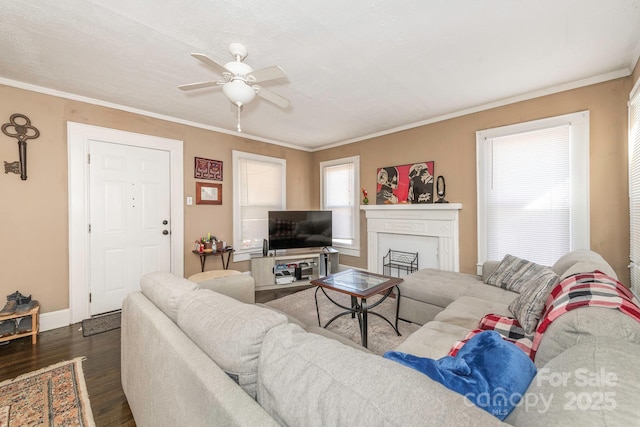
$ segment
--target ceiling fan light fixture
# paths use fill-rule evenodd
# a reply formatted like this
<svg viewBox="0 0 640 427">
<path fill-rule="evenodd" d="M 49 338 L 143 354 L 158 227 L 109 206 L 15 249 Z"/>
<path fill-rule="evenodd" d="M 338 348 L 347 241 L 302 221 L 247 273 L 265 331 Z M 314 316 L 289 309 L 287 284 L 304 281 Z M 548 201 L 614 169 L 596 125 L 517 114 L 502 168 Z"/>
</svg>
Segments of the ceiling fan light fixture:
<svg viewBox="0 0 640 427">
<path fill-rule="evenodd" d="M 225 68 L 234 75 L 239 76 L 246 76 L 253 71 L 252 67 L 242 62 L 233 61 L 225 64 Z"/>
<path fill-rule="evenodd" d="M 223 80 L 201 82 L 178 86 L 182 90 L 190 90 L 208 87 L 221 87 L 224 94 L 237 109 L 237 131 L 242 132 L 240 124 L 240 117 L 243 106 L 251 102 L 256 95 L 282 108 L 288 108 L 289 100 L 273 92 L 255 84 L 285 78 L 287 74 L 278 66 L 272 66 L 260 69 L 254 72 L 252 67 L 242 61 L 247 55 L 247 50 L 245 46 L 239 43 L 231 43 L 230 48 L 230 53 L 236 60 L 222 65 L 202 53 L 192 53 L 192 57 L 196 59 L 222 76 Z"/>
<path fill-rule="evenodd" d="M 250 86 L 241 80 L 236 79 L 224 84 L 223 88 L 223 92 L 232 103 L 236 105 L 244 105 L 252 101 L 256 94 L 255 90 Z"/>
</svg>

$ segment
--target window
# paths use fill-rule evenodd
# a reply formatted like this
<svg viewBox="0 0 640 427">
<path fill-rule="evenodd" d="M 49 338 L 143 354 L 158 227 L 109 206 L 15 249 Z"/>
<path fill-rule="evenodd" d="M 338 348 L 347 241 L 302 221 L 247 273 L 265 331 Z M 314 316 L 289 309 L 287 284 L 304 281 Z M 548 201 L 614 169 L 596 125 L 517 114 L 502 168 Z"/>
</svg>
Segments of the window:
<svg viewBox="0 0 640 427">
<path fill-rule="evenodd" d="M 333 223 L 333 246 L 337 247 L 343 255 L 360 256 L 359 227 L 359 156 L 320 162 L 321 202 L 321 209 L 333 211 Z"/>
<path fill-rule="evenodd" d="M 286 210 L 286 160 L 237 151 L 233 150 L 233 234 L 235 251 L 234 256 L 234 261 L 249 260 L 251 252 L 261 252 L 263 241 L 268 235 L 268 211 L 273 210 Z"/>
<path fill-rule="evenodd" d="M 639 79 L 630 97 L 629 108 L 629 129 L 628 133 L 629 155 L 629 193 L 630 215 L 630 258 L 631 262 L 630 266 L 631 289 L 636 295 L 640 295 L 640 81 Z"/>
<path fill-rule="evenodd" d="M 486 260 L 501 260 L 507 253 L 545 265 L 551 265 L 561 256 L 571 250 L 590 247 L 589 208 L 589 112 L 582 112 L 477 132 L 478 232 L 478 267 Z"/>
</svg>

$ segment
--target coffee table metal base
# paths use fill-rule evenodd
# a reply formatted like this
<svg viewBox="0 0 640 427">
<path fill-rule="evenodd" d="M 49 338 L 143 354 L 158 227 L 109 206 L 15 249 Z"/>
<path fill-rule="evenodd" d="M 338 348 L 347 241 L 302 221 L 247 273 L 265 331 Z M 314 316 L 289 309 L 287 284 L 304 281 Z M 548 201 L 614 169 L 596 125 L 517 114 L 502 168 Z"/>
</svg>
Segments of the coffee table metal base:
<svg viewBox="0 0 640 427">
<path fill-rule="evenodd" d="M 397 285 L 390 288 L 383 294 L 381 299 L 370 305 L 367 304 L 366 298 L 359 298 L 355 296 L 350 296 L 352 306 L 348 307 L 337 302 L 329 296 L 323 287 L 317 286 L 315 293 L 315 299 L 318 322 L 319 326 L 326 328 L 335 320 L 345 315 L 351 314 L 352 319 L 357 316 L 361 335 L 361 342 L 363 347 L 368 348 L 368 315 L 374 315 L 382 319 L 389 324 L 398 336 L 401 336 L 398 327 L 399 304 L 400 298 L 400 290 Z M 318 291 L 322 291 L 325 296 L 335 305 L 346 310 L 332 317 L 324 326 L 321 325 L 318 301 Z M 376 312 L 370 310 L 376 307 L 389 297 L 394 288 L 397 290 L 396 301 L 396 309 L 395 324 L 382 315 Z"/>
</svg>

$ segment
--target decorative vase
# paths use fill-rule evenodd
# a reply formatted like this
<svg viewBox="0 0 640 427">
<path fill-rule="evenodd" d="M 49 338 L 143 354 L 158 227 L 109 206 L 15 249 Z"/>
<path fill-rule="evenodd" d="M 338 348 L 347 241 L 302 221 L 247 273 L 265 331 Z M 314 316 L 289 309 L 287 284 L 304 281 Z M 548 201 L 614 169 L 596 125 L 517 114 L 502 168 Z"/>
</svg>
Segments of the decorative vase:
<svg viewBox="0 0 640 427">
<path fill-rule="evenodd" d="M 369 201 L 368 197 L 364 197 L 363 201 L 362 201 L 364 205 L 368 205 Z"/>
</svg>

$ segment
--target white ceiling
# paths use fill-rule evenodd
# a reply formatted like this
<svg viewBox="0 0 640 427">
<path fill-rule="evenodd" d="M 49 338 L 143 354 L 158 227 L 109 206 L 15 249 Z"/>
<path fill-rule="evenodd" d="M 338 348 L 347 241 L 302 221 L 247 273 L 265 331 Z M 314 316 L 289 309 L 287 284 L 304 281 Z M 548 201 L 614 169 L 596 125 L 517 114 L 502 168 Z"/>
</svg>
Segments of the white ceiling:
<svg viewBox="0 0 640 427">
<path fill-rule="evenodd" d="M 255 69 L 280 64 L 289 78 L 263 85 L 292 101 L 285 111 L 258 97 L 245 107 L 242 117 L 243 136 L 309 150 L 350 142 L 538 95 L 629 75 L 640 54 L 640 0 L 417 0 L 395 1 L 367 0 L 284 0 L 267 2 L 256 0 L 16 0 L 3 2 L 0 11 L 0 83 L 81 99 L 235 134 L 236 117 L 220 88 L 183 92 L 176 86 L 220 77 L 190 56 L 192 52 L 204 53 L 222 64 L 232 60 L 227 47 L 232 42 L 241 42 L 250 50 L 246 62 Z"/>
</svg>

